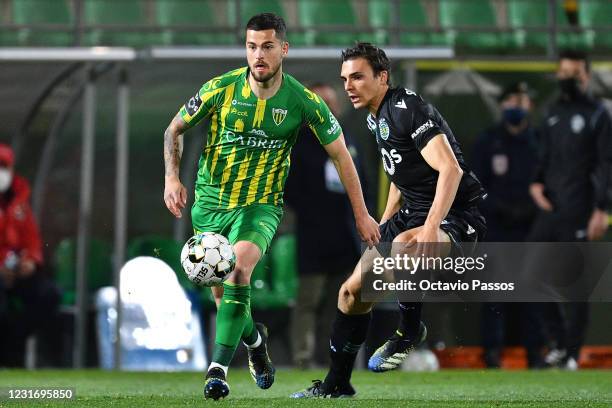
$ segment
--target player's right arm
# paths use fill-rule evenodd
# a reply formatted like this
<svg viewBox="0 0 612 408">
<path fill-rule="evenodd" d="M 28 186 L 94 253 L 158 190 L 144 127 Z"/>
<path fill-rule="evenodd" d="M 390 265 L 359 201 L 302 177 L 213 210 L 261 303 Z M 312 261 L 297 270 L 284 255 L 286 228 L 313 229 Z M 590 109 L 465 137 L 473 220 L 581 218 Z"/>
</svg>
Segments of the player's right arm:
<svg viewBox="0 0 612 408">
<path fill-rule="evenodd" d="M 532 183 L 529 185 L 529 192 L 536 205 L 543 211 L 553 211 L 553 206 L 546 196 L 545 192 L 544 175 L 550 159 L 550 145 L 549 147 L 550 140 L 547 121 L 544 121 L 540 135 L 540 139 L 538 156 L 538 160 Z"/>
<path fill-rule="evenodd" d="M 380 225 L 384 224 L 387 221 L 401 208 L 402 199 L 400 190 L 396 186 L 394 183 L 390 183 L 390 186 L 386 206 L 383 214 L 381 218 Z"/>
<path fill-rule="evenodd" d="M 219 107 L 226 83 L 234 81 L 236 77 L 242 71 L 238 69 L 220 77 L 213 78 L 202 86 L 181 108 L 172 120 L 164 134 L 165 189 L 164 194 L 164 202 L 171 213 L 177 218 L 181 218 L 181 210 L 185 207 L 187 199 L 186 189 L 180 181 L 179 174 L 180 163 L 183 147 L 183 133 L 194 126 Z"/>
<path fill-rule="evenodd" d="M 164 202 L 171 213 L 179 219 L 182 215 L 182 209 L 186 206 L 187 196 L 186 189 L 180 180 L 179 176 L 180 160 L 182 155 L 183 145 L 183 134 L 189 127 L 182 117 L 180 111 L 173 119 L 164 133 L 164 152 L 165 174 Z"/>
</svg>

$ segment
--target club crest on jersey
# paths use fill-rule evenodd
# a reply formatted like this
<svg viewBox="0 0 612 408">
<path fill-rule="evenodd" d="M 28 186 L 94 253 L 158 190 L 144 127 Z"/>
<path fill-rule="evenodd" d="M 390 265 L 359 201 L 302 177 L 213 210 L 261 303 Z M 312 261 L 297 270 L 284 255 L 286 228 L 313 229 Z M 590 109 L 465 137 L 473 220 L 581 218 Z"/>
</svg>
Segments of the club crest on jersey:
<svg viewBox="0 0 612 408">
<path fill-rule="evenodd" d="M 378 125 L 380 136 L 383 140 L 387 140 L 389 138 L 390 134 L 389 126 L 384 118 L 383 118 L 379 121 Z"/>
<path fill-rule="evenodd" d="M 288 111 L 285 109 L 277 108 L 273 108 L 272 111 L 272 116 L 275 124 L 278 126 L 283 122 L 286 116 Z"/>
<path fill-rule="evenodd" d="M 579 114 L 575 114 L 571 119 L 571 127 L 573 132 L 577 134 L 578 133 L 580 133 L 583 129 L 585 125 L 585 121 L 583 117 Z"/>
</svg>

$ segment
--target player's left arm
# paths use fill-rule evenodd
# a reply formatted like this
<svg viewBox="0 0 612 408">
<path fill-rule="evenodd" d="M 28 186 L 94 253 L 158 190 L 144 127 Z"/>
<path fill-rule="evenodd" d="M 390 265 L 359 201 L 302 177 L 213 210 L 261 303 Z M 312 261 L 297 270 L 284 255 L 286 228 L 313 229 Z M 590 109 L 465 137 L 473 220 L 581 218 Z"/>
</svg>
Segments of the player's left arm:
<svg viewBox="0 0 612 408">
<path fill-rule="evenodd" d="M 418 242 L 438 242 L 438 232 L 443 219 L 447 216 L 454 200 L 463 174 L 462 170 L 451 147 L 445 134 L 438 134 L 430 139 L 420 152 L 429 166 L 439 173 L 433 202 L 422 230 L 417 239 Z"/>
<path fill-rule="evenodd" d="M 354 212 L 358 231 L 361 237 L 370 247 L 378 243 L 380 238 L 380 234 L 377 222 L 370 215 L 366 207 L 358 175 L 354 163 L 345 143 L 343 133 L 340 136 L 330 143 L 323 146 L 337 170 L 340 178 L 345 188 Z"/>
</svg>

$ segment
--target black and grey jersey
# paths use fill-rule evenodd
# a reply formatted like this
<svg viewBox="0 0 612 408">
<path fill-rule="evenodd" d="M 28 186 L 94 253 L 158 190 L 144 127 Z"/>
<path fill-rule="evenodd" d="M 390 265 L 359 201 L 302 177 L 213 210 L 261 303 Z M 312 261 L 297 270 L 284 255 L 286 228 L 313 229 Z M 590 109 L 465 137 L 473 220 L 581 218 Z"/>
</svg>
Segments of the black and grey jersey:
<svg viewBox="0 0 612 408">
<path fill-rule="evenodd" d="M 454 201 L 451 208 L 456 209 L 465 209 L 474 205 L 486 196 L 484 189 L 475 175 L 466 165 L 459 145 L 447 123 L 435 107 L 425 101 L 413 91 L 402 88 L 389 88 L 375 115 L 370 114 L 367 118 L 368 127 L 375 136 L 382 159 L 384 170 L 403 196 L 404 204 L 409 210 L 427 212 L 431 206 L 435 196 L 438 172 L 429 166 L 421 154 L 422 150 L 432 138 L 439 134 L 445 134 L 460 166 L 464 172 Z"/>
</svg>

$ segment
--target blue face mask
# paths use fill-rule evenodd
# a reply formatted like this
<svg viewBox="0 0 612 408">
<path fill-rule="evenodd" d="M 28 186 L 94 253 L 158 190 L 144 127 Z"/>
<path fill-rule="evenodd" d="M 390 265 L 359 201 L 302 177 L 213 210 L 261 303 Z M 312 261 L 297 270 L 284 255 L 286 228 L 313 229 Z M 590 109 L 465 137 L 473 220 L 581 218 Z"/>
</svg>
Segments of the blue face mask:
<svg viewBox="0 0 612 408">
<path fill-rule="evenodd" d="M 527 116 L 528 112 L 524 109 L 520 108 L 508 108 L 503 110 L 502 114 L 503 120 L 511 125 L 516 126 L 520 124 Z"/>
</svg>

